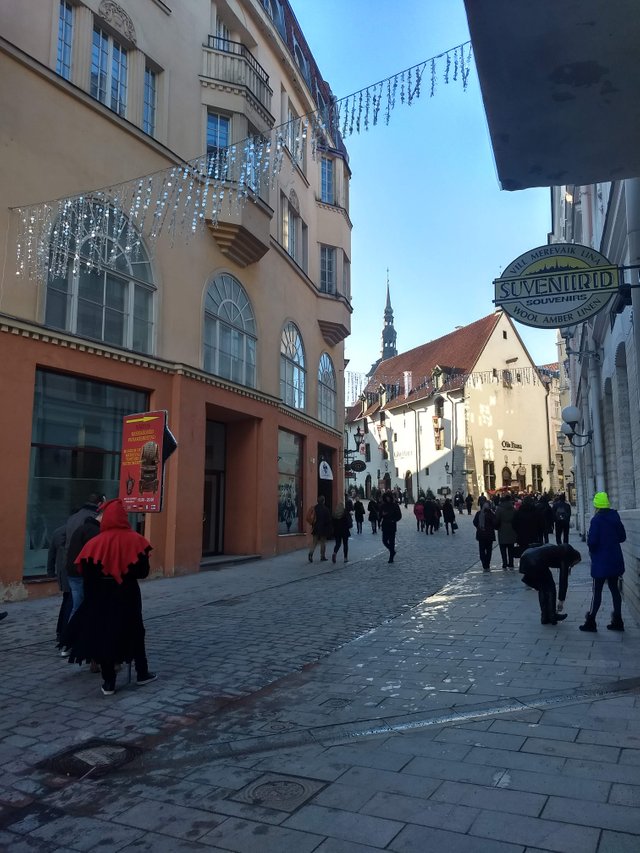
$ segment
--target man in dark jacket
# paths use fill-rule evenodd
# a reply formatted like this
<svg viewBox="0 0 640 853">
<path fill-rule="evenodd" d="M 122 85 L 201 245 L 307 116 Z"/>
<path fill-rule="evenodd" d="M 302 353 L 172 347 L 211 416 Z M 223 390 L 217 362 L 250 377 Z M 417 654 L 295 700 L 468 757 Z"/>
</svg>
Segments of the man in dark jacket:
<svg viewBox="0 0 640 853">
<path fill-rule="evenodd" d="M 390 556 L 387 563 L 393 563 L 396 551 L 395 546 L 395 542 L 397 526 L 397 522 L 401 519 L 402 515 L 400 507 L 393 497 L 392 492 L 386 492 L 383 496 L 380 517 L 380 525 L 382 533 L 382 540 L 383 544 L 389 551 Z"/>
<path fill-rule="evenodd" d="M 308 554 L 308 561 L 313 563 L 313 556 L 317 545 L 320 544 L 320 557 L 321 561 L 326 561 L 326 544 L 327 538 L 331 536 L 333 532 L 333 526 L 331 512 L 326 506 L 324 496 L 320 495 L 314 508 L 315 516 L 312 526 L 312 535 L 313 537 L 312 546 Z"/>
<path fill-rule="evenodd" d="M 558 544 L 568 544 L 571 513 L 571 506 L 566 500 L 563 492 L 554 503 L 553 508 L 556 542 Z"/>
<path fill-rule="evenodd" d="M 102 497 L 92 492 L 85 504 L 68 518 L 65 527 L 65 539 L 67 551 L 66 564 L 66 571 L 73 601 L 72 608 L 69 618 L 76 612 L 84 597 L 84 591 L 82 578 L 74 564 L 76 558 L 84 543 L 72 556 L 70 549 L 72 538 L 77 529 L 81 527 L 88 518 L 95 518 L 98 512 L 98 506 L 102 501 Z"/>
<path fill-rule="evenodd" d="M 521 581 L 538 592 L 541 615 L 541 624 L 550 624 L 554 625 L 566 618 L 566 614 L 556 611 L 556 585 L 550 569 L 557 567 L 560 571 L 559 582 L 560 586 L 559 599 L 562 605 L 557 609 L 561 610 L 566 596 L 568 581 L 568 577 L 571 567 L 582 560 L 579 552 L 569 545 L 557 545 L 547 544 L 527 549 L 521 556 L 519 570 L 523 577 Z"/>
</svg>

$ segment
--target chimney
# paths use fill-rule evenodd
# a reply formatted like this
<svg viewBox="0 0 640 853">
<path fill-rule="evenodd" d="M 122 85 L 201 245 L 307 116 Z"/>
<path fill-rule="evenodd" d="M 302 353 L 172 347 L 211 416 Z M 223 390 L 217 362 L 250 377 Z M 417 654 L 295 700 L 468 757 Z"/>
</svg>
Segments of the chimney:
<svg viewBox="0 0 640 853">
<path fill-rule="evenodd" d="M 409 396 L 412 386 L 412 371 L 404 371 L 404 392 L 405 400 Z"/>
</svg>

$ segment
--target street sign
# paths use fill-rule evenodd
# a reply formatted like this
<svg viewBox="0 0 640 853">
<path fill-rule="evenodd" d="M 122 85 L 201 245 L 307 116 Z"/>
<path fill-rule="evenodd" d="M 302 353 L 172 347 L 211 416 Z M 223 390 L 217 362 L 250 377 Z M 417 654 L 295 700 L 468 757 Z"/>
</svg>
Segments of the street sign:
<svg viewBox="0 0 640 853">
<path fill-rule="evenodd" d="M 357 472 L 362 472 L 366 470 L 366 463 L 360 460 L 355 460 L 350 463 L 350 467 L 352 471 Z"/>
</svg>

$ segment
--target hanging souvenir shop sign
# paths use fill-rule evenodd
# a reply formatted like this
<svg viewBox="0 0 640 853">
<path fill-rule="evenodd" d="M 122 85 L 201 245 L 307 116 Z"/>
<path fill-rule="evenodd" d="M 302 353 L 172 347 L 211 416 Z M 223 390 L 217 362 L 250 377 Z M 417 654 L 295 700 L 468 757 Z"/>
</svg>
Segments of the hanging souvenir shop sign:
<svg viewBox="0 0 640 853">
<path fill-rule="evenodd" d="M 621 270 L 600 253 L 586 246 L 575 244 L 552 244 L 527 251 L 512 262 L 498 279 L 494 280 L 495 292 L 494 303 L 515 320 L 525 325 L 540 328 L 564 328 L 584 321 L 601 311 L 618 291 L 622 282 Z"/>
</svg>

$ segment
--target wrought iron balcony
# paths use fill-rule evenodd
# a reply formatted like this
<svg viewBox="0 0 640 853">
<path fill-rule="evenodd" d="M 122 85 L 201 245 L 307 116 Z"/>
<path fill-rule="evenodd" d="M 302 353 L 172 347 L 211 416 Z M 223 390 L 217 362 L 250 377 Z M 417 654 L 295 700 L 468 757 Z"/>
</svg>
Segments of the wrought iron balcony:
<svg viewBox="0 0 640 853">
<path fill-rule="evenodd" d="M 247 47 L 241 43 L 211 35 L 209 35 L 207 44 L 203 46 L 203 76 L 211 79 L 244 87 L 258 102 L 265 109 L 270 113 L 273 92 L 269 85 L 269 76 Z"/>
</svg>

